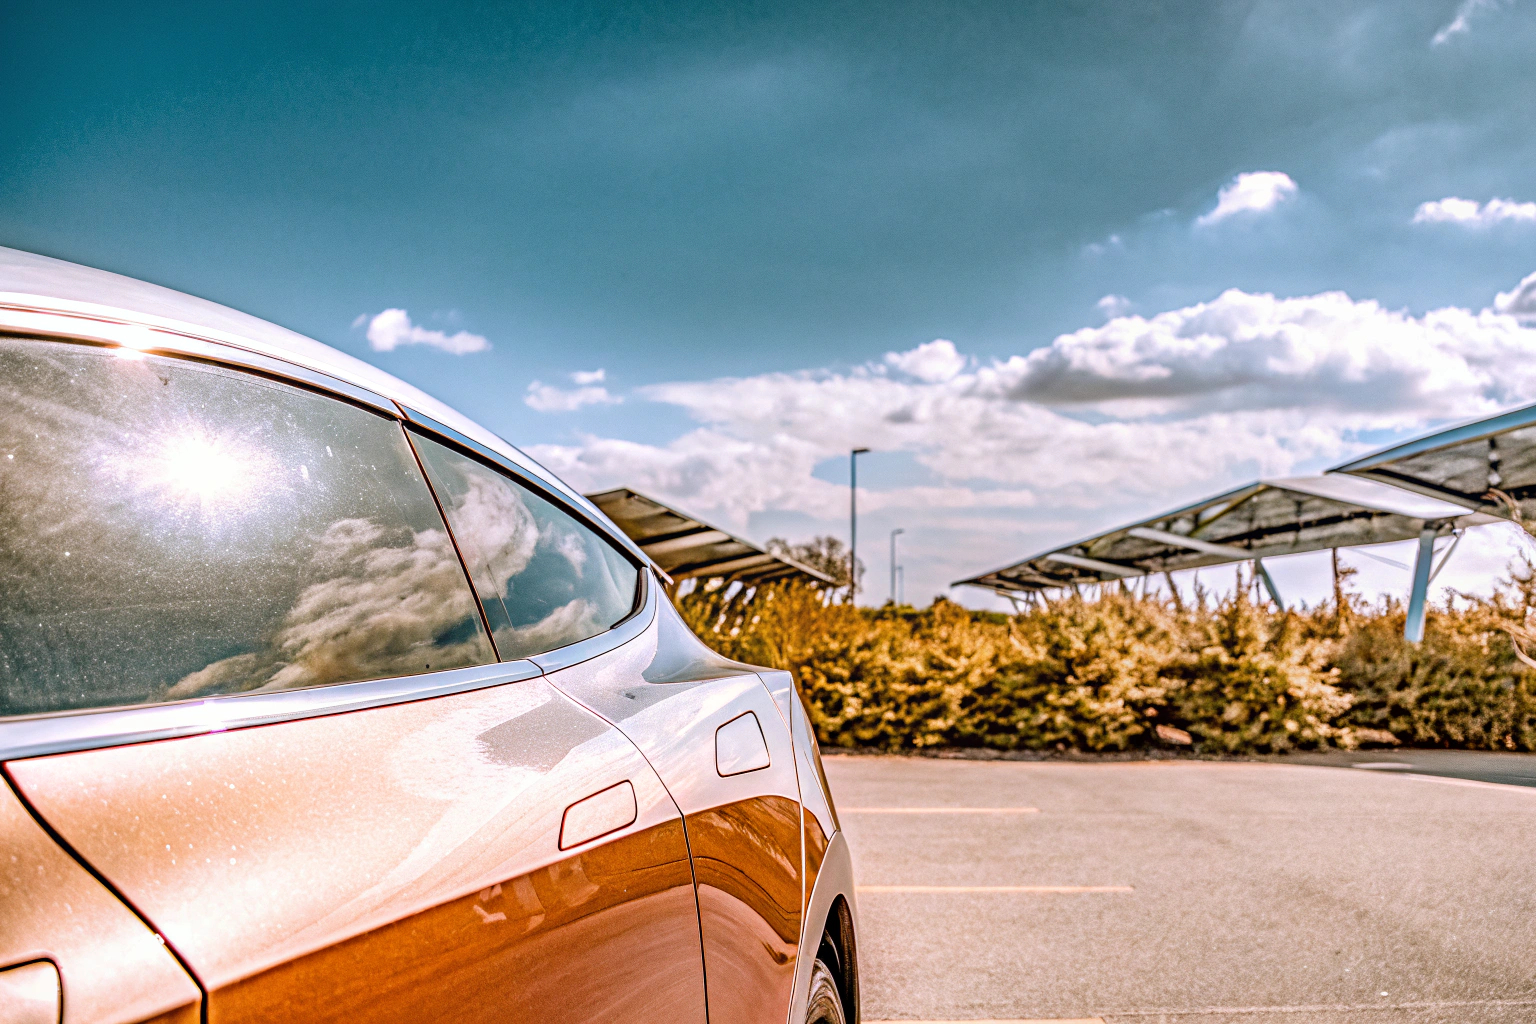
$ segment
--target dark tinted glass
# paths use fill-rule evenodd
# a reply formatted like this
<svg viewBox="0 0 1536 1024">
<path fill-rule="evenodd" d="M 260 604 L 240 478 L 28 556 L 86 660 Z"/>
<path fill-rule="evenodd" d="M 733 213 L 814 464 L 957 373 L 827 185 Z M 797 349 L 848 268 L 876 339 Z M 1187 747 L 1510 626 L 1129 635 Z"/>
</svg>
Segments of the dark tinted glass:
<svg viewBox="0 0 1536 1024">
<path fill-rule="evenodd" d="M 441 499 L 487 616 L 500 655 L 505 661 L 527 657 L 601 634 L 629 615 L 636 601 L 638 569 L 605 539 L 553 504 L 499 472 L 431 440 L 416 435 L 415 439 L 432 482 Z"/>
<path fill-rule="evenodd" d="M 487 663 L 494 660 L 460 564 L 400 425 L 361 408 L 256 377 L 183 361 L 59 343 L 0 338 L 0 715 L 146 703 L 217 694 L 306 687 Z"/>
</svg>

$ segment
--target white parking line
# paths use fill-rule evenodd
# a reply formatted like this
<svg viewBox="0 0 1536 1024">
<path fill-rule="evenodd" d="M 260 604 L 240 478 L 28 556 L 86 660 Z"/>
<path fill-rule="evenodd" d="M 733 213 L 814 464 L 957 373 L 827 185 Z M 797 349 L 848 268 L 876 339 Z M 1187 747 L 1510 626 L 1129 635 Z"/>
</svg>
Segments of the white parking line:
<svg viewBox="0 0 1536 1024">
<path fill-rule="evenodd" d="M 1055 886 L 1045 885 L 1023 886 L 946 886 L 924 885 L 857 885 L 858 893 L 1028 893 L 1051 894 L 1106 893 L 1128 893 L 1136 891 L 1132 886 Z"/>
<path fill-rule="evenodd" d="M 962 1021 L 958 1020 L 891 1020 L 867 1022 L 867 1024 L 1105 1024 L 1104 1019 L 1100 1017 L 1063 1019 L 1059 1018 L 1001 1019 L 969 1020 Z"/>
<path fill-rule="evenodd" d="M 1124 1018 L 1175 1016 L 1248 1016 L 1252 1015 L 1337 1013 L 1341 1012 L 1511 1008 L 1536 1006 L 1536 999 L 1491 999 L 1487 1000 L 1442 1001 L 1427 1000 L 1392 1003 L 1341 1003 L 1252 1006 L 1165 1008 L 1108 1012 L 1108 1017 L 1070 1018 L 947 1019 L 943 1020 L 889 1019 L 866 1022 L 866 1024 L 1100 1024 Z"/>
<path fill-rule="evenodd" d="M 1222 1007 L 1164 1008 L 1108 1012 L 1106 1019 L 1111 1021 L 1123 1018 L 1179 1016 L 1231 1016 L 1368 1012 L 1487 1008 L 1507 1008 L 1536 1006 L 1536 999 L 1490 999 L 1484 1000 L 1441 1001 L 1432 1000 L 1391 1003 L 1342 1003 Z"/>
<path fill-rule="evenodd" d="M 839 813 L 874 814 L 1029 814 L 1040 813 L 1039 809 L 1034 807 L 852 807 L 839 809 Z"/>
<path fill-rule="evenodd" d="M 1508 791 L 1524 791 L 1528 793 L 1536 793 L 1536 787 L 1518 784 L 1506 783 L 1496 783 L 1442 776 L 1435 776 L 1417 773 L 1404 773 L 1395 777 L 1418 781 L 1431 782 L 1462 787 Z"/>
</svg>

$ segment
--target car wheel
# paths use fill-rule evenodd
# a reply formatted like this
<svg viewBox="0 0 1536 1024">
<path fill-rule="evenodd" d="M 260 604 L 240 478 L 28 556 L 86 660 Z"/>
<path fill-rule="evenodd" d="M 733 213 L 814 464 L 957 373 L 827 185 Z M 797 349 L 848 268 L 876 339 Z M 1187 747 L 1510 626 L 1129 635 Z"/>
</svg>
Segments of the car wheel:
<svg viewBox="0 0 1536 1024">
<path fill-rule="evenodd" d="M 831 970 L 819 957 L 814 963 L 811 976 L 805 1024 L 847 1024 L 840 995 Z"/>
</svg>

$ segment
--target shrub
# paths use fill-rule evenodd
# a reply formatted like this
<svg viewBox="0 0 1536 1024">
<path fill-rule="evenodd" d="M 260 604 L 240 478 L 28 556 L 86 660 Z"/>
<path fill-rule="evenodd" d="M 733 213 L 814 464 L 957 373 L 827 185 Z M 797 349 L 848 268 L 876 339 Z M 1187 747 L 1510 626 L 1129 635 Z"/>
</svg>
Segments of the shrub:
<svg viewBox="0 0 1536 1024">
<path fill-rule="evenodd" d="M 1269 614 L 1249 600 L 1242 588 L 1234 597 L 1187 623 L 1191 645 L 1176 667 L 1181 684 L 1173 690 L 1173 709 L 1179 723 L 1206 749 L 1224 753 L 1273 752 L 1328 745 L 1334 739 L 1353 746 L 1351 735 L 1338 724 L 1354 699 L 1339 689 L 1339 669 L 1327 667 L 1325 644 L 1305 637 L 1290 616 Z"/>
<path fill-rule="evenodd" d="M 830 602 L 822 593 L 797 583 L 778 583 L 751 591 L 699 588 L 677 602 L 687 622 L 704 640 L 729 657 L 792 671 L 806 698 L 823 744 L 896 750 L 949 746 L 1017 750 L 1121 751 L 1157 745 L 1157 725 L 1185 730 L 1199 752 L 1273 752 L 1395 739 L 1406 744 L 1479 749 L 1536 750 L 1536 670 L 1521 659 L 1516 638 L 1535 651 L 1536 571 L 1526 563 L 1490 597 L 1461 596 L 1430 614 L 1423 644 L 1404 642 L 1402 605 L 1389 601 L 1370 608 L 1355 598 L 1283 614 L 1250 599 L 1246 587 L 1214 603 L 1202 595 L 1186 605 L 1108 585 L 1092 596 L 1063 596 L 1016 615 L 972 611 L 940 598 L 921 610 L 909 606 L 866 609 Z"/>
</svg>

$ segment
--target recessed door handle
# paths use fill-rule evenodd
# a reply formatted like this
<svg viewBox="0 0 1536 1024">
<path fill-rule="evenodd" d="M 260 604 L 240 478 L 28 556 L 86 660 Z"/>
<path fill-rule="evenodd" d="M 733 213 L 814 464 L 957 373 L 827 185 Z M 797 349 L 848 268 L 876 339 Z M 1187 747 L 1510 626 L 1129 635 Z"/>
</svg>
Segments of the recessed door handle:
<svg viewBox="0 0 1536 1024">
<path fill-rule="evenodd" d="M 562 823 L 559 846 L 563 851 L 624 828 L 635 822 L 638 813 L 634 787 L 626 780 L 572 804 L 566 809 Z"/>
<path fill-rule="evenodd" d="M 717 772 L 722 778 L 762 769 L 771 766 L 770 754 L 758 719 L 754 712 L 748 711 L 721 726 L 716 733 Z"/>
</svg>

